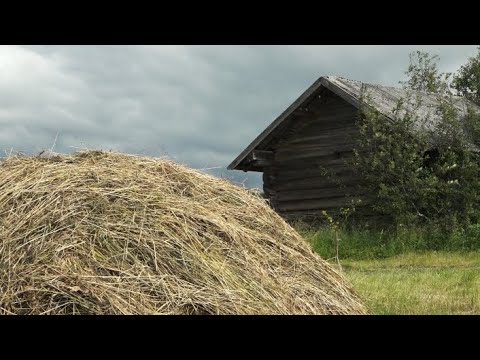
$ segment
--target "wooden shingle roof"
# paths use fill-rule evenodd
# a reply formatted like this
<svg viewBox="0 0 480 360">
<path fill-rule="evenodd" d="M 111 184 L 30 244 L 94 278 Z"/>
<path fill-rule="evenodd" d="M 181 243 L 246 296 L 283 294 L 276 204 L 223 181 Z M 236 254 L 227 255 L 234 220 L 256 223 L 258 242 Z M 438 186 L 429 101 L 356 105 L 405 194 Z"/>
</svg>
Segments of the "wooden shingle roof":
<svg viewBox="0 0 480 360">
<path fill-rule="evenodd" d="M 368 97 L 368 103 L 387 118 L 394 119 L 393 111 L 399 101 L 413 95 L 415 99 L 420 100 L 420 105 L 416 109 L 416 115 L 422 119 L 428 118 L 427 126 L 435 126 L 441 116 L 436 112 L 440 101 L 438 95 L 421 92 L 412 92 L 401 88 L 370 84 L 333 76 L 323 76 L 317 80 L 255 139 L 239 155 L 227 168 L 231 169 L 247 170 L 249 160 L 253 155 L 254 150 L 260 151 L 266 150 L 277 132 L 285 128 L 296 112 L 308 108 L 308 104 L 326 89 L 331 91 L 358 109 L 361 103 L 362 89 Z M 453 103 L 457 110 L 460 117 L 464 117 L 467 113 L 468 107 L 472 107 L 480 113 L 480 108 L 464 98 L 460 97 L 453 97 Z M 413 110 L 413 106 L 407 103 L 403 106 L 408 110 Z"/>
</svg>

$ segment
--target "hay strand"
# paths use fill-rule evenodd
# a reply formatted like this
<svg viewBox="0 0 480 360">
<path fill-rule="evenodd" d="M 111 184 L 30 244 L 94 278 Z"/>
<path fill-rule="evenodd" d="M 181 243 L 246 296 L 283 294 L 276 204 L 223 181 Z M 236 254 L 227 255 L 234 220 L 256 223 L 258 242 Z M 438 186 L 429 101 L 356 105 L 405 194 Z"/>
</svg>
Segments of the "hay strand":
<svg viewBox="0 0 480 360">
<path fill-rule="evenodd" d="M 53 155 L 46 157 L 10 156 L 0 163 L 0 313 L 5 314 L 363 314 L 365 308 L 343 276 L 313 252 L 301 237 L 257 196 L 228 182 L 185 167 L 168 160 L 98 151 L 84 151 L 69 155 Z"/>
</svg>

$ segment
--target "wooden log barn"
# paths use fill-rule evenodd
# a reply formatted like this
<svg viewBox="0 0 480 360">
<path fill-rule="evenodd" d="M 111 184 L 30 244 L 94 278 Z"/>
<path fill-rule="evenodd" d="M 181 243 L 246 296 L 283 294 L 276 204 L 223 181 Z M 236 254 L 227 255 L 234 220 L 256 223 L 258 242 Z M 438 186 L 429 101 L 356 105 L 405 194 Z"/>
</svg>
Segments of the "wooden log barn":
<svg viewBox="0 0 480 360">
<path fill-rule="evenodd" d="M 345 160 L 353 156 L 354 136 L 358 131 L 356 123 L 363 94 L 368 94 L 370 105 L 374 107 L 387 118 L 393 118 L 393 110 L 400 99 L 407 97 L 407 90 L 400 88 L 374 85 L 332 76 L 325 76 L 318 79 L 272 123 L 248 145 L 227 168 L 233 170 L 263 172 L 263 189 L 273 208 L 285 218 L 301 218 L 305 220 L 321 216 L 321 211 L 336 212 L 342 207 L 350 206 L 352 194 L 361 195 L 355 192 L 360 179 L 355 177 L 352 170 Z M 434 112 L 439 100 L 434 94 L 416 93 L 422 98 L 421 105 L 417 110 L 420 116 L 429 116 L 433 125 L 439 115 Z M 466 99 L 455 98 L 455 104 L 460 115 L 467 113 Z M 327 172 L 335 176 L 326 176 Z"/>
</svg>

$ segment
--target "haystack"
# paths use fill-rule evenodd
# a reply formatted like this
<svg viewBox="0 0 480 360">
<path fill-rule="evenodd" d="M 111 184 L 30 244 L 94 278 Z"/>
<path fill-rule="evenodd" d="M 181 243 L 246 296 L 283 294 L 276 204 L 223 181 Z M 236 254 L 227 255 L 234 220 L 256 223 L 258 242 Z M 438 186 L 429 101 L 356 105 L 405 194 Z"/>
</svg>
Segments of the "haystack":
<svg viewBox="0 0 480 360">
<path fill-rule="evenodd" d="M 86 151 L 67 156 L 36 157 L 12 156 L 0 163 L 0 313 L 7 314 L 360 314 L 365 312 L 364 306 L 340 274 L 312 251 L 302 238 L 257 196 L 227 181 L 192 170 L 168 160 L 96 151 Z"/>
</svg>

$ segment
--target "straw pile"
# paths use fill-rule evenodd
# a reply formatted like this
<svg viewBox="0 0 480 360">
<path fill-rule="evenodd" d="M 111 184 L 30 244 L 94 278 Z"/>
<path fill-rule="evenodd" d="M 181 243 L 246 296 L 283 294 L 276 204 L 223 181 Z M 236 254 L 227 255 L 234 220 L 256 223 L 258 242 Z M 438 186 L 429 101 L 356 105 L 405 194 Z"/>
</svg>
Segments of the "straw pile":
<svg viewBox="0 0 480 360">
<path fill-rule="evenodd" d="M 0 313 L 7 314 L 357 314 L 365 312 L 364 307 L 341 275 L 311 251 L 303 239 L 257 196 L 224 180 L 212 177 L 166 160 L 96 151 L 86 151 L 67 156 L 34 157 L 12 156 L 0 163 Z"/>
</svg>

